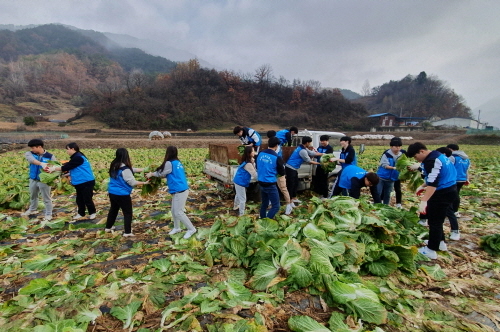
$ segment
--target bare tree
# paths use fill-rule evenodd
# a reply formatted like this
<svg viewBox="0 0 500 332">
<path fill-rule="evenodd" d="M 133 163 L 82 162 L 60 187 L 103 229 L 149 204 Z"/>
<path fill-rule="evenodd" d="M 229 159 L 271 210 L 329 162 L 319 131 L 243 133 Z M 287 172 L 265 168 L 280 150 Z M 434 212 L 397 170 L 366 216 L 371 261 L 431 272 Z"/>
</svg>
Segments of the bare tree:
<svg viewBox="0 0 500 332">
<path fill-rule="evenodd" d="M 257 83 L 260 84 L 270 84 L 273 79 L 272 72 L 273 72 L 272 68 L 269 64 L 265 64 L 256 69 L 254 77 Z"/>
<path fill-rule="evenodd" d="M 370 95 L 370 84 L 368 80 L 365 80 L 365 81 L 362 87 L 361 91 L 361 95 L 365 97 Z"/>
</svg>

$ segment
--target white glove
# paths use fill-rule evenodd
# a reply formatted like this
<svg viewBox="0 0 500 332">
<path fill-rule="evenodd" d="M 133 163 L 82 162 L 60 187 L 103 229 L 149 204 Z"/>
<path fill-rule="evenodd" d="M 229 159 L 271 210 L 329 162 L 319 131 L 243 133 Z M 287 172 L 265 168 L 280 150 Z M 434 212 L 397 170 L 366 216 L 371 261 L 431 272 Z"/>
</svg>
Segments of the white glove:
<svg viewBox="0 0 500 332">
<path fill-rule="evenodd" d="M 51 173 L 55 171 L 56 171 L 56 166 L 51 166 L 47 168 L 47 172 Z"/>
<path fill-rule="evenodd" d="M 421 164 L 419 163 L 415 163 L 413 164 L 409 166 L 408 165 L 408 169 L 412 171 L 416 171 L 420 168 Z"/>
<path fill-rule="evenodd" d="M 418 210 L 420 214 L 424 214 L 425 215 L 427 211 L 427 201 L 421 201 L 419 205 L 419 210 Z"/>
<path fill-rule="evenodd" d="M 47 163 L 41 162 L 40 165 L 42 168 L 43 169 L 44 169 L 49 165 Z"/>
<path fill-rule="evenodd" d="M 417 192 L 415 192 L 417 196 L 419 196 L 425 191 L 426 187 L 422 186 L 419 186 L 416 191 Z"/>
</svg>

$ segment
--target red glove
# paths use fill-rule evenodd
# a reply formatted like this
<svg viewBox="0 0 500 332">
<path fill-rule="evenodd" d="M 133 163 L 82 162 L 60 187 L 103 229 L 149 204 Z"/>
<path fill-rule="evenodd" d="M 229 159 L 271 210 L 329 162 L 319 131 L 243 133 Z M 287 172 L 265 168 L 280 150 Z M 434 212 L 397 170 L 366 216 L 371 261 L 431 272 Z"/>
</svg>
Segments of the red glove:
<svg viewBox="0 0 500 332">
<path fill-rule="evenodd" d="M 425 187 L 421 186 L 419 186 L 416 191 L 416 195 L 418 196 L 423 195 L 421 194 L 425 191 Z"/>
<path fill-rule="evenodd" d="M 470 183 L 467 179 L 464 184 L 465 186 L 466 184 L 466 186 L 470 184 Z"/>
</svg>

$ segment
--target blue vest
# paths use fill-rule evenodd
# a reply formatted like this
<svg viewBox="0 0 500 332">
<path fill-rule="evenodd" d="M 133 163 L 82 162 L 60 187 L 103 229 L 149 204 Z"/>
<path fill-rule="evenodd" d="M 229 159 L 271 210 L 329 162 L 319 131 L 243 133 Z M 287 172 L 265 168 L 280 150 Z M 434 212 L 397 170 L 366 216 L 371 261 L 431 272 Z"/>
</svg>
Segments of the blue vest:
<svg viewBox="0 0 500 332">
<path fill-rule="evenodd" d="M 39 165 L 35 165 L 30 163 L 29 166 L 29 178 L 35 180 L 40 180 L 39 175 L 43 168 Z M 47 152 L 43 153 L 40 157 L 40 155 L 33 153 L 32 154 L 35 159 L 41 162 L 46 163 L 51 160 L 53 155 Z"/>
<path fill-rule="evenodd" d="M 187 190 L 189 188 L 183 165 L 179 160 L 171 160 L 172 168 L 172 172 L 166 175 L 166 182 L 169 189 L 169 193 L 173 194 Z"/>
<path fill-rule="evenodd" d="M 284 145 L 288 143 L 288 141 L 286 137 L 287 133 L 291 132 L 290 131 L 286 129 L 282 130 L 281 130 L 276 133 L 276 137 L 279 138 L 280 142 L 280 145 Z"/>
<path fill-rule="evenodd" d="M 452 154 L 455 159 L 454 167 L 455 167 L 457 174 L 457 181 L 466 181 L 467 179 L 467 173 L 470 166 L 470 159 L 465 159 L 461 157 L 458 155 Z"/>
<path fill-rule="evenodd" d="M 444 189 L 452 186 L 456 184 L 457 173 L 453 164 L 446 155 L 440 153 L 436 151 L 432 151 L 431 153 L 435 152 L 439 155 L 434 159 L 438 159 L 441 161 L 442 165 L 437 179 L 438 183 L 436 190 Z M 426 176 L 426 182 L 427 184 L 427 179 L 430 173 L 430 171 Z M 424 163 L 425 165 L 425 160 Z"/>
<path fill-rule="evenodd" d="M 85 156 L 79 152 L 76 152 L 77 156 L 79 155 L 83 158 L 84 162 L 83 164 L 69 171 L 71 178 L 71 183 L 72 185 L 76 185 L 95 180 L 95 178 L 90 164 Z"/>
<path fill-rule="evenodd" d="M 118 171 L 116 175 L 116 178 L 110 177 L 108 187 L 108 192 L 111 194 L 122 196 L 130 195 L 130 192 L 131 194 L 133 188 L 125 181 L 122 175 L 123 170 L 128 169 L 130 169 L 126 166 L 122 166 Z"/>
<path fill-rule="evenodd" d="M 387 169 L 381 166 L 380 165 L 377 171 L 377 175 L 382 179 L 393 181 L 397 181 L 399 176 L 399 172 L 395 169 Z M 393 155 L 388 152 L 388 150 L 387 149 L 384 153 L 388 160 L 390 166 L 394 167 L 396 164 L 396 160 L 395 160 Z"/>
<path fill-rule="evenodd" d="M 340 174 L 339 187 L 342 188 L 347 189 L 351 189 L 351 180 L 352 178 L 356 178 L 360 179 L 364 177 L 367 173 L 365 170 L 357 166 L 353 165 L 347 165 L 342 171 L 341 176 Z"/>
<path fill-rule="evenodd" d="M 247 137 L 248 143 L 254 143 L 255 146 L 260 146 L 262 142 L 262 140 L 260 134 L 256 131 L 252 129 L 247 127 L 244 127 L 244 131 L 243 129 L 244 134 L 247 134 Z M 259 139 L 258 143 L 253 137 L 254 135 L 258 137 Z M 253 131 L 252 135 L 249 135 L 249 131 L 252 130 L 253 130 Z"/>
<path fill-rule="evenodd" d="M 319 146 L 317 149 L 318 152 L 321 153 L 325 153 L 323 154 L 329 153 L 327 152 L 332 150 L 332 149 L 330 145 L 328 145 L 324 147 L 323 146 Z M 320 162 L 321 156 L 318 156 L 317 158 L 316 156 L 317 162 Z"/>
<path fill-rule="evenodd" d="M 341 163 L 341 166 L 343 170 L 346 166 L 352 165 L 356 166 L 357 164 L 357 156 L 358 155 L 354 154 L 354 158 L 352 162 L 353 163 L 348 164 L 344 163 Z M 346 158 L 349 154 L 348 152 L 342 151 L 340 154 L 340 158 L 338 159 L 342 159 L 345 160 Z"/>
<path fill-rule="evenodd" d="M 234 183 L 244 187 L 248 187 L 250 183 L 251 179 L 251 174 L 245 169 L 244 168 L 247 163 L 248 162 L 243 162 L 238 168 L 233 180 Z"/>
<path fill-rule="evenodd" d="M 303 162 L 303 160 L 300 155 L 300 151 L 304 149 L 305 148 L 304 145 L 300 144 L 294 151 L 286 163 L 295 169 L 299 169 L 301 165 Z"/>
<path fill-rule="evenodd" d="M 278 164 L 277 161 L 279 157 L 277 153 L 271 149 L 267 149 L 260 152 L 257 157 L 257 163 L 256 161 L 258 180 L 259 182 L 270 183 L 276 183 L 276 179 L 278 174 L 277 167 Z"/>
<path fill-rule="evenodd" d="M 276 152 L 278 155 L 278 156 L 282 157 L 283 155 L 283 150 L 281 145 L 278 145 L 277 148 Z"/>
</svg>

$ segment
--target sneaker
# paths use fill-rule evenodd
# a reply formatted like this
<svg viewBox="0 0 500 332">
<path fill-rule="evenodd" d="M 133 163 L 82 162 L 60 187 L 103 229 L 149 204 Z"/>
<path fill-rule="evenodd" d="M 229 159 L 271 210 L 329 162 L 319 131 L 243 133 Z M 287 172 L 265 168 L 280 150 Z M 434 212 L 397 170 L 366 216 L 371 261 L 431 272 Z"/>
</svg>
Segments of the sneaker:
<svg viewBox="0 0 500 332">
<path fill-rule="evenodd" d="M 115 226 L 110 227 L 112 228 L 105 228 L 105 232 L 108 233 L 113 232 L 115 230 Z"/>
<path fill-rule="evenodd" d="M 73 219 L 74 220 L 80 219 L 84 217 L 78 214 L 74 216 Z"/>
<path fill-rule="evenodd" d="M 198 231 L 195 229 L 191 229 L 193 230 L 188 230 L 183 237 L 185 239 L 189 239 L 192 235 L 196 233 Z"/>
<path fill-rule="evenodd" d="M 96 213 L 92 213 L 94 214 L 89 215 L 88 219 L 92 220 L 96 218 Z"/>
<path fill-rule="evenodd" d="M 457 230 L 452 230 L 450 234 L 450 240 L 452 240 L 456 241 L 460 240 L 460 232 Z"/>
<path fill-rule="evenodd" d="M 447 245 L 444 241 L 440 241 L 439 248 L 440 251 L 448 251 Z M 427 246 L 428 244 L 428 240 L 424 240 L 424 242 Z"/>
<path fill-rule="evenodd" d="M 38 211 L 28 210 L 26 211 L 22 213 L 21 212 L 21 216 L 29 216 L 33 214 L 36 214 L 37 212 Z"/>
<path fill-rule="evenodd" d="M 427 227 L 429 226 L 428 223 L 427 219 L 421 219 L 417 222 L 421 225 Z"/>
<path fill-rule="evenodd" d="M 287 215 L 291 214 L 292 210 L 293 210 L 293 208 L 292 204 L 287 204 L 285 210 L 285 215 Z"/>
<path fill-rule="evenodd" d="M 397 208 L 401 209 L 402 207 L 402 206 L 399 202 L 397 205 L 396 203 L 396 208 Z"/>
<path fill-rule="evenodd" d="M 426 246 L 418 249 L 419 253 L 423 254 L 423 255 L 432 260 L 437 259 L 438 256 L 436 251 L 430 249 Z"/>
<path fill-rule="evenodd" d="M 454 213 L 456 215 L 454 216 L 458 218 L 461 217 L 460 211 L 459 213 L 458 211 Z"/>
<path fill-rule="evenodd" d="M 123 233 L 123 237 L 134 237 L 135 235 L 136 234 L 130 233 Z"/>
<path fill-rule="evenodd" d="M 43 219 L 44 221 L 48 221 L 52 220 L 52 215 L 47 215 L 46 216 L 45 215 Z"/>
<path fill-rule="evenodd" d="M 294 203 L 295 203 L 299 204 L 303 202 L 299 200 L 295 198 L 294 200 L 293 198 L 291 202 Z"/>
<path fill-rule="evenodd" d="M 238 210 L 239 208 L 239 206 L 233 206 L 233 210 Z"/>
<path fill-rule="evenodd" d="M 173 235 L 182 231 L 180 228 L 174 228 L 167 234 L 172 235 Z"/>
</svg>

